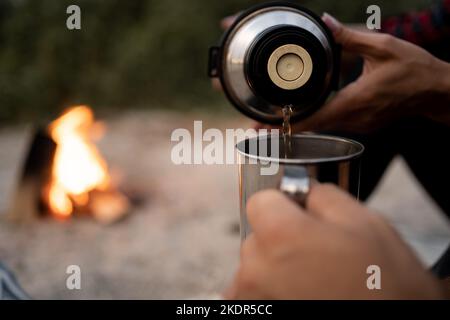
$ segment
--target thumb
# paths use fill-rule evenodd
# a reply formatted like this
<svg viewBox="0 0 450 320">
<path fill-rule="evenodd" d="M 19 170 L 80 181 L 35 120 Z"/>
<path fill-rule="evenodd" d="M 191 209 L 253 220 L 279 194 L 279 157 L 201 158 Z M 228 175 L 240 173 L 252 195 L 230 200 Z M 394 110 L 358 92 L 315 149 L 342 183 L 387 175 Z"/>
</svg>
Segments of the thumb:
<svg viewBox="0 0 450 320">
<path fill-rule="evenodd" d="M 322 19 L 332 32 L 337 43 L 341 44 L 344 50 L 349 51 L 363 55 L 369 55 L 377 53 L 374 46 L 374 38 L 378 35 L 365 32 L 357 31 L 348 27 L 344 25 L 335 18 L 329 14 L 325 12 L 322 17 Z"/>
</svg>

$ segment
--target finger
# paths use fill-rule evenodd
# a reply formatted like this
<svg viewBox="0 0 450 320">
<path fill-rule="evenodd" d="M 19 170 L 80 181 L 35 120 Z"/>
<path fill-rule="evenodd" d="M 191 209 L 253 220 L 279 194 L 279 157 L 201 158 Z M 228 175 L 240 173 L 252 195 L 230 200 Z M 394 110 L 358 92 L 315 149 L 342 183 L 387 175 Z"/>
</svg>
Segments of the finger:
<svg viewBox="0 0 450 320">
<path fill-rule="evenodd" d="M 264 266 L 261 261 L 256 261 L 252 263 L 252 266 L 245 266 L 241 265 L 233 280 L 231 285 L 224 291 L 223 295 L 225 299 L 230 300 L 258 300 L 262 299 L 267 298 L 264 292 L 261 287 L 264 283 L 266 277 L 261 276 L 261 272 L 259 269 L 263 268 Z"/>
<path fill-rule="evenodd" d="M 257 250 L 256 241 L 253 234 L 250 234 L 247 238 L 243 243 L 241 249 L 241 263 L 239 269 L 236 273 L 231 283 L 227 289 L 223 293 L 224 299 L 231 300 L 236 299 L 238 295 L 238 291 L 240 276 L 242 272 L 243 265 L 248 266 L 248 259 L 254 259 L 254 255 L 256 254 Z"/>
<path fill-rule="evenodd" d="M 212 78 L 211 81 L 212 86 L 214 89 L 218 91 L 222 91 L 222 86 L 220 80 L 217 78 Z"/>
<path fill-rule="evenodd" d="M 266 240 L 273 243 L 277 243 L 293 232 L 297 233 L 299 228 L 303 225 L 309 225 L 311 218 L 307 216 L 303 209 L 279 191 L 275 190 L 264 190 L 253 195 L 249 200 L 247 204 L 247 217 L 255 236 L 259 240 Z"/>
<path fill-rule="evenodd" d="M 232 281 L 231 285 L 230 285 L 223 291 L 222 295 L 225 301 L 226 300 L 235 300 L 237 295 L 237 289 L 238 285 L 237 280 L 237 276 L 235 276 Z"/>
<path fill-rule="evenodd" d="M 258 122 L 255 122 L 253 126 L 252 127 L 257 130 L 261 130 L 264 129 L 268 130 L 275 129 L 280 129 L 280 127 L 275 125 L 266 124 Z"/>
<path fill-rule="evenodd" d="M 223 295 L 227 299 L 243 299 L 244 297 L 248 297 L 255 294 L 259 285 L 257 279 L 261 279 L 265 278 L 261 276 L 264 266 L 259 258 L 259 254 L 258 244 L 253 233 L 242 243 L 241 254 L 241 260 L 239 268 L 230 286 L 225 290 Z"/>
<path fill-rule="evenodd" d="M 254 130 L 266 129 L 266 125 L 264 123 L 256 122 L 252 125 L 252 128 L 256 129 Z"/>
<path fill-rule="evenodd" d="M 318 183 L 313 185 L 309 195 L 307 196 L 306 207 L 310 213 L 323 220 L 340 225 L 347 225 L 345 226 L 353 225 L 365 217 L 361 212 L 366 209 L 355 199 L 347 193 L 343 191 L 336 186 L 331 184 L 320 184 Z"/>
<path fill-rule="evenodd" d="M 344 50 L 351 51 L 363 55 L 372 55 L 377 53 L 378 51 L 374 44 L 377 42 L 374 40 L 378 39 L 378 34 L 373 34 L 352 29 L 345 26 L 335 18 L 327 13 L 323 13 L 322 19 L 332 32 L 337 43 L 341 44 Z"/>
<path fill-rule="evenodd" d="M 231 15 L 233 16 L 228 16 L 222 19 L 221 22 L 221 28 L 224 30 L 226 30 L 231 27 L 231 26 L 234 22 L 236 19 L 237 15 Z"/>
</svg>

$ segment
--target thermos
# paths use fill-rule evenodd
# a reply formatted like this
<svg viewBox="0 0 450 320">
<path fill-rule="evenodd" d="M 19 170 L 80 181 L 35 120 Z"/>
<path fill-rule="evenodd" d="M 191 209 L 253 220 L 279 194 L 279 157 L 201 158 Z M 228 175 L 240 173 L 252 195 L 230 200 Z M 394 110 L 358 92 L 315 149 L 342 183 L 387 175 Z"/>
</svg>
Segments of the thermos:
<svg viewBox="0 0 450 320">
<path fill-rule="evenodd" d="M 249 117 L 264 123 L 279 124 L 283 121 L 282 108 L 291 104 L 292 110 L 291 123 L 306 117 L 315 111 L 325 102 L 331 91 L 337 89 L 339 77 L 340 49 L 336 44 L 331 32 L 318 15 L 307 9 L 291 3 L 275 2 L 255 6 L 239 15 L 236 20 L 222 38 L 219 45 L 209 49 L 209 76 L 219 78 L 223 89 L 227 97 L 236 108 Z"/>
</svg>

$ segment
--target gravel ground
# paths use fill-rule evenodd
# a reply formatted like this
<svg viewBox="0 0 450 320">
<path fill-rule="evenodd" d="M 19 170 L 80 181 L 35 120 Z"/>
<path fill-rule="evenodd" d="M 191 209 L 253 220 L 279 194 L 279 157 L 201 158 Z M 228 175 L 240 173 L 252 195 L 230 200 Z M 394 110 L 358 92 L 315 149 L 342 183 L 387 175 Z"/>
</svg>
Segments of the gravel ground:
<svg viewBox="0 0 450 320">
<path fill-rule="evenodd" d="M 113 299 L 209 298 L 217 297 L 231 278 L 238 263 L 239 251 L 237 169 L 234 165 L 221 166 L 191 165 L 175 166 L 170 160 L 171 143 L 170 134 L 174 128 L 192 128 L 194 119 L 204 119 L 204 127 L 230 128 L 249 124 L 229 117 L 219 123 L 211 115 L 199 114 L 184 115 L 156 112 L 129 112 L 120 117 L 107 120 L 108 131 L 99 146 L 113 169 L 120 168 L 126 187 L 139 191 L 145 197 L 145 203 L 136 208 L 125 220 L 109 226 L 100 225 L 90 218 L 79 218 L 65 223 L 43 218 L 27 225 L 19 226 L 9 223 L 0 212 L 0 260 L 14 270 L 25 289 L 32 297 L 44 299 Z M 450 227 L 438 209 L 415 181 L 401 160 L 396 158 L 368 205 L 385 214 L 427 265 L 434 262 L 450 241 Z M 0 130 L 0 211 L 6 212 L 31 130 L 27 126 Z M 81 266 L 82 290 L 67 290 L 66 285 L 66 267 L 73 264 Z"/>
</svg>

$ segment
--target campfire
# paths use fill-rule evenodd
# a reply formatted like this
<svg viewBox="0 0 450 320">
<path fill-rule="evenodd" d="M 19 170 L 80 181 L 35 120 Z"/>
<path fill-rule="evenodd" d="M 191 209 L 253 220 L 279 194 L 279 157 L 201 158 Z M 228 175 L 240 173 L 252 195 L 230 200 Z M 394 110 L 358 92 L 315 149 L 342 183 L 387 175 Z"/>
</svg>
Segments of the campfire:
<svg viewBox="0 0 450 320">
<path fill-rule="evenodd" d="M 127 213 L 130 205 L 128 199 L 119 189 L 110 172 L 106 161 L 102 156 L 94 142 L 101 137 L 105 127 L 99 122 L 95 121 L 93 112 L 88 106 L 77 106 L 69 109 L 45 128 L 40 130 L 35 134 L 25 162 L 22 177 L 19 183 L 10 216 L 16 220 L 22 220 L 39 215 L 50 215 L 61 220 L 66 220 L 75 215 L 90 215 L 100 222 L 108 223 L 118 220 Z"/>
</svg>

